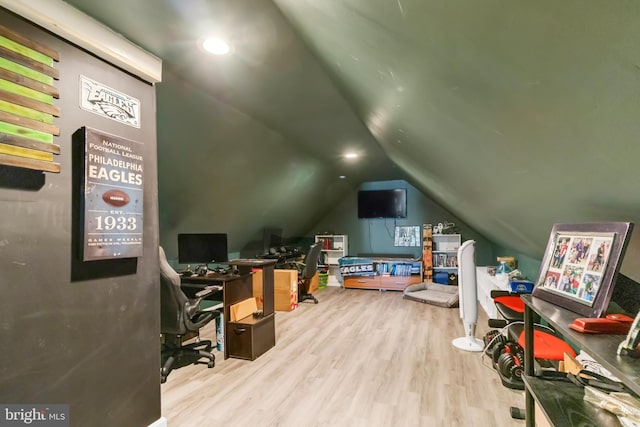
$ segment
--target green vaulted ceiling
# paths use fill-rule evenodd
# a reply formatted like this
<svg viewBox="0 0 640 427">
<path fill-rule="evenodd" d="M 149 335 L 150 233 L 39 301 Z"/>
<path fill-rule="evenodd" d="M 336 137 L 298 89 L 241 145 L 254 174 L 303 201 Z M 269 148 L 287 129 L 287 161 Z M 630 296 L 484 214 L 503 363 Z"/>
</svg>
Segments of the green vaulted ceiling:
<svg viewBox="0 0 640 427">
<path fill-rule="evenodd" d="M 159 196 L 162 234 L 213 223 L 228 230 L 239 243 L 253 237 L 264 226 L 286 220 L 289 235 L 306 233 L 334 204 L 364 181 L 405 179 L 497 244 L 540 258 L 553 223 L 615 220 L 640 221 L 640 119 L 640 3 L 628 1 L 325 0 L 163 0 L 109 1 L 71 0 L 71 4 L 163 59 L 163 81 L 158 86 Z M 206 57 L 197 46 L 198 37 L 213 32 L 226 35 L 235 47 L 232 56 Z M 348 149 L 362 153 L 361 162 L 347 162 L 339 156 Z M 637 258 L 637 244 L 632 243 L 631 252 Z"/>
</svg>

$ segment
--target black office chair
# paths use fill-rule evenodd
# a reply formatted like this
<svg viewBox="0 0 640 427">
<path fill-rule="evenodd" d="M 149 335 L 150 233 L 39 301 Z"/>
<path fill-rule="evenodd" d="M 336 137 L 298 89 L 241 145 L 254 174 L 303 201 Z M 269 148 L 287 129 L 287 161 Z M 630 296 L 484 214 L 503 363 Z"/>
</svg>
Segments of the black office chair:
<svg viewBox="0 0 640 427">
<path fill-rule="evenodd" d="M 317 272 L 317 267 L 322 247 L 318 244 L 312 244 L 303 262 L 296 263 L 299 272 L 298 279 L 298 303 L 308 300 L 312 300 L 316 305 L 318 301 L 309 291 L 310 282 Z"/>
<path fill-rule="evenodd" d="M 215 287 L 209 287 L 197 293 L 194 299 L 187 298 L 180 286 L 180 275 L 169 265 L 162 247 L 159 247 L 159 254 L 161 293 L 161 333 L 164 340 L 161 357 L 161 383 L 165 382 L 170 372 L 182 359 L 196 360 L 192 363 L 199 363 L 200 359 L 205 358 L 209 368 L 215 367 L 215 357 L 211 352 L 213 343 L 209 340 L 199 340 L 199 329 L 220 315 L 218 311 L 199 311 L 199 304 L 203 298 L 215 291 Z M 197 341 L 187 344 L 182 343 L 195 337 Z"/>
</svg>

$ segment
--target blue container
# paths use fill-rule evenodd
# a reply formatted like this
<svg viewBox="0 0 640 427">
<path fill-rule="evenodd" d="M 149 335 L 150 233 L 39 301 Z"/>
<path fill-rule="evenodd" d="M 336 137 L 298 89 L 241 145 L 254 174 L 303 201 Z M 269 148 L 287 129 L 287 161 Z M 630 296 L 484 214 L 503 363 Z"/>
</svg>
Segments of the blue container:
<svg viewBox="0 0 640 427">
<path fill-rule="evenodd" d="M 510 286 L 510 291 L 513 293 L 531 293 L 533 289 L 534 283 L 530 281 L 526 280 L 510 280 L 509 284 Z"/>
<path fill-rule="evenodd" d="M 224 351 L 224 320 L 223 313 L 219 313 L 221 314 L 215 319 L 216 323 L 216 350 L 222 352 Z"/>
<path fill-rule="evenodd" d="M 447 285 L 449 281 L 448 272 L 439 271 L 435 271 L 434 276 L 434 281 L 435 283 Z"/>
</svg>

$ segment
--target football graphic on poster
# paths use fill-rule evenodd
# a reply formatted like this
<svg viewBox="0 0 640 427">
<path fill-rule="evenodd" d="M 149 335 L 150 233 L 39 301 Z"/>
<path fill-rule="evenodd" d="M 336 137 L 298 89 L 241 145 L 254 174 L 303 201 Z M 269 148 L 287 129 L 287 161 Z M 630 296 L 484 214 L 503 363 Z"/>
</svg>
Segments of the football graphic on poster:
<svg viewBox="0 0 640 427">
<path fill-rule="evenodd" d="M 126 205 L 130 202 L 130 197 L 124 192 L 120 190 L 109 190 L 103 194 L 102 199 L 108 204 L 115 207 L 121 207 Z"/>
</svg>

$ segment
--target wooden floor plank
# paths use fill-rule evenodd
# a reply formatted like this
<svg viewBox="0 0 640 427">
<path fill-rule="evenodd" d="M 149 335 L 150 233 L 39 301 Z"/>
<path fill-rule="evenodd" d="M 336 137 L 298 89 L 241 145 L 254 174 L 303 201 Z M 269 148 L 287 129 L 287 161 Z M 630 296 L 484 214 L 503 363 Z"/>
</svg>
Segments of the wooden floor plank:
<svg viewBox="0 0 640 427">
<path fill-rule="evenodd" d="M 216 351 L 216 367 L 210 370 L 204 365 L 190 365 L 174 370 L 162 386 L 162 415 L 167 417 L 169 426 L 478 426 L 508 427 L 525 425 L 509 417 L 509 406 L 524 406 L 523 392 L 504 388 L 486 357 L 455 349 L 450 341 L 464 333 L 458 309 L 449 309 L 403 300 L 400 292 L 383 292 L 330 287 L 315 292 L 320 301 L 319 305 L 304 303 L 292 312 L 276 312 L 276 346 L 254 361 L 234 359 L 223 360 L 223 354 Z M 478 337 L 488 330 L 486 315 L 481 311 L 478 329 Z M 215 325 L 209 323 L 200 335 L 215 340 Z"/>
</svg>

